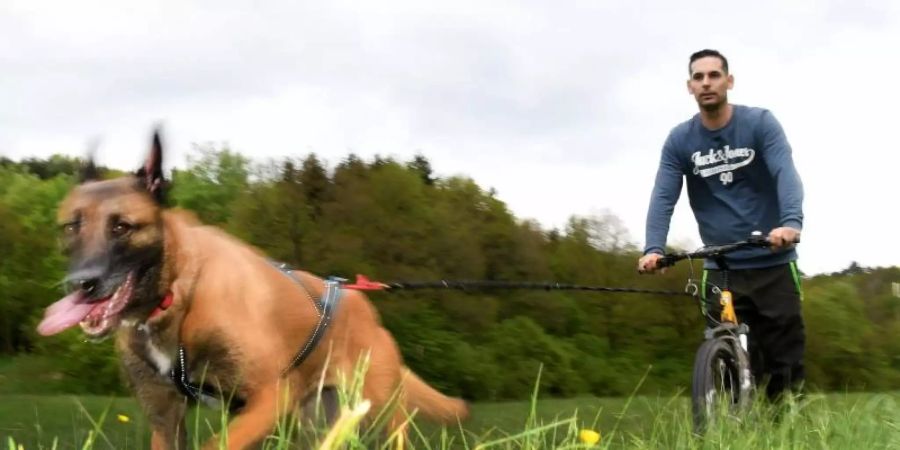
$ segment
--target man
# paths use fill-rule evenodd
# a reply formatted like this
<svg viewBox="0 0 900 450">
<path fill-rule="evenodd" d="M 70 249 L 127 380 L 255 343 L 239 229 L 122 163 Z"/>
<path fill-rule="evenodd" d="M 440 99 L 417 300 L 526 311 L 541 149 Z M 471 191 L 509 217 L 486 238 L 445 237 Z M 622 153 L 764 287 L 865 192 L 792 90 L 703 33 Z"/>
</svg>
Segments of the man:
<svg viewBox="0 0 900 450">
<path fill-rule="evenodd" d="M 664 145 L 647 216 L 645 250 L 637 265 L 641 273 L 657 271 L 657 263 L 664 253 L 671 216 L 685 179 L 691 204 L 704 245 L 721 244 L 747 239 L 754 230 L 767 232 L 771 247 L 742 250 L 728 255 L 729 281 L 740 320 L 750 325 L 750 350 L 756 379 L 767 384 L 768 397 L 773 400 L 786 390 L 798 387 L 805 377 L 803 361 L 805 336 L 800 304 L 801 295 L 794 242 L 798 241 L 802 226 L 802 184 L 793 164 L 790 147 L 779 123 L 769 110 L 728 103 L 727 93 L 733 86 L 735 80 L 729 72 L 727 59 L 716 50 L 701 50 L 690 56 L 688 88 L 699 106 L 699 113 L 671 131 Z M 711 297 L 711 288 L 722 280 L 715 261 L 705 261 L 704 300 Z M 711 303 L 706 305 L 715 319 L 720 305 Z"/>
</svg>

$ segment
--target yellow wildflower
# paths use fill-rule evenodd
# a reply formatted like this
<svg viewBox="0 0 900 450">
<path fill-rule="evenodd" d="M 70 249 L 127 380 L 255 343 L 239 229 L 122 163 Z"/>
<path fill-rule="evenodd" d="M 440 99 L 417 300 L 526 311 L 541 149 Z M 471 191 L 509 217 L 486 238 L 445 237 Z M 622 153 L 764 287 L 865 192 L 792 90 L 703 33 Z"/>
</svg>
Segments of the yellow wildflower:
<svg viewBox="0 0 900 450">
<path fill-rule="evenodd" d="M 130 418 L 127 416 L 123 414 L 118 414 L 117 416 L 117 420 L 121 423 L 128 423 L 130 422 Z"/>
<path fill-rule="evenodd" d="M 582 429 L 579 434 L 579 438 L 582 442 L 591 446 L 596 445 L 600 441 L 601 437 L 600 433 L 596 431 L 588 429 Z"/>
</svg>

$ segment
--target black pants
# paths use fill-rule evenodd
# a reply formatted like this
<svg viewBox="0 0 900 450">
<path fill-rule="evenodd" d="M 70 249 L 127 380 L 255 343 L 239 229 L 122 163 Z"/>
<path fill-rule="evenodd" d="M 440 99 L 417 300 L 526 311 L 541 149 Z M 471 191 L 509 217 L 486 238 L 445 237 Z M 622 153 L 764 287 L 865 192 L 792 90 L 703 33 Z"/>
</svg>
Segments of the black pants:
<svg viewBox="0 0 900 450">
<path fill-rule="evenodd" d="M 801 313 L 802 292 L 796 264 L 792 263 L 759 269 L 728 270 L 729 287 L 733 295 L 735 309 L 740 322 L 745 323 L 750 327 L 748 345 L 754 377 L 757 382 L 766 386 L 767 396 L 774 401 L 786 390 L 797 390 L 805 377 L 804 368 L 805 328 Z M 709 326 L 714 326 L 720 319 L 721 306 L 718 302 L 719 296 L 713 293 L 714 286 L 723 287 L 723 273 L 718 270 L 704 271 L 703 286 L 703 300 Z"/>
</svg>

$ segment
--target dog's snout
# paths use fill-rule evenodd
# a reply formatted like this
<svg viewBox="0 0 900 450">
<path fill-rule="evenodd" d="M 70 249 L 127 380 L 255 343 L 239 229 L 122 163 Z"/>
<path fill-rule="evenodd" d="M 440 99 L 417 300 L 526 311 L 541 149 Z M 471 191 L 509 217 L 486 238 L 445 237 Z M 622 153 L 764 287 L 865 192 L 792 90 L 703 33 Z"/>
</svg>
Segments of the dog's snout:
<svg viewBox="0 0 900 450">
<path fill-rule="evenodd" d="M 82 269 L 70 274 L 65 278 L 71 290 L 79 289 L 83 291 L 87 294 L 93 294 L 99 288 L 101 281 L 102 270 L 97 268 L 93 268 L 89 269 Z"/>
<path fill-rule="evenodd" d="M 93 278 L 87 279 L 78 280 L 77 284 L 85 293 L 89 294 L 93 293 L 93 292 L 99 283 L 99 278 Z"/>
<path fill-rule="evenodd" d="M 86 294 L 91 294 L 95 292 L 100 284 L 100 277 L 91 277 L 89 278 L 72 278 L 67 281 L 70 290 L 82 290 Z"/>
</svg>

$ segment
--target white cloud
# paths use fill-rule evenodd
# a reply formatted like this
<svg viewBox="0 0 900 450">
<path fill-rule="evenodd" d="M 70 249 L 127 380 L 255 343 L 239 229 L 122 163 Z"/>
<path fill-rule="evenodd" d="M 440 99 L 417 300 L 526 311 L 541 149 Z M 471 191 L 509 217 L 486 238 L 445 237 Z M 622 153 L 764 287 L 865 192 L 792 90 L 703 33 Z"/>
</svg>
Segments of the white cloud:
<svg viewBox="0 0 900 450">
<path fill-rule="evenodd" d="M 854 260 L 867 265 L 898 265 L 891 204 L 899 158 L 893 148 L 893 107 L 900 95 L 890 76 L 898 67 L 893 55 L 900 44 L 900 16 L 895 2 L 760 2 L 737 5 L 718 2 L 679 4 L 661 1 L 609 2 L 188 2 L 171 0 L 141 4 L 91 0 L 80 2 L 11 1 L 0 7 L 0 122 L 0 151 L 14 158 L 58 152 L 80 154 L 93 136 L 103 138 L 98 157 L 111 166 L 136 167 L 152 124 L 162 119 L 172 151 L 169 163 L 182 164 L 192 142 L 223 141 L 259 159 L 314 151 L 334 164 L 351 151 L 366 157 L 378 153 L 405 158 L 422 151 L 440 174 L 470 174 L 484 187 L 494 187 L 518 216 L 537 218 L 547 226 L 562 226 L 570 215 L 612 209 L 640 241 L 660 147 L 670 128 L 697 110 L 684 89 L 688 53 L 703 47 L 718 48 L 728 55 L 737 81 L 732 101 L 770 108 L 784 125 L 806 188 L 806 221 L 800 267 L 811 273 L 841 269 Z M 700 242 L 685 198 L 676 209 L 670 240 Z"/>
</svg>

